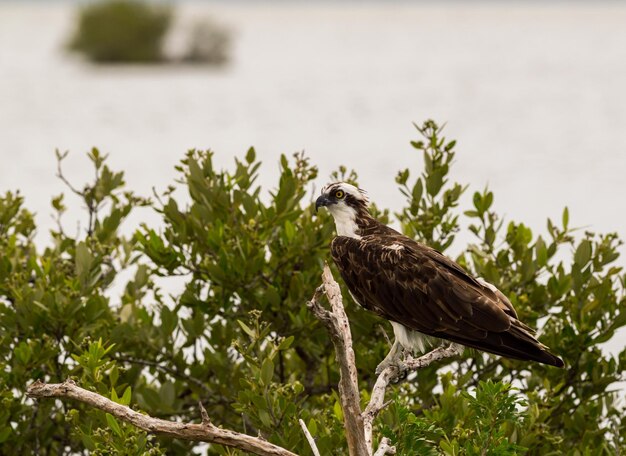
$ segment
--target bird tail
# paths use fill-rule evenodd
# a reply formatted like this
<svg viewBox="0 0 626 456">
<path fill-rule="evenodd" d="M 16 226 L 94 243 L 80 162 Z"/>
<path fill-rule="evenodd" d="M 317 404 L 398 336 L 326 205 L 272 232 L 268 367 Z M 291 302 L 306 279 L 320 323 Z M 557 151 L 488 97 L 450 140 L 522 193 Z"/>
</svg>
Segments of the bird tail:
<svg viewBox="0 0 626 456">
<path fill-rule="evenodd" d="M 457 342 L 479 350 L 509 358 L 526 361 L 534 361 L 560 368 L 564 367 L 563 360 L 549 351 L 548 347 L 538 342 L 533 344 L 527 343 L 522 343 L 518 340 L 510 340 L 509 334 L 505 333 L 496 335 L 498 341 L 486 347 L 484 343 L 479 345 L 468 341 L 458 340 Z"/>
<path fill-rule="evenodd" d="M 510 337 L 504 338 L 503 343 L 510 349 L 521 350 L 522 354 L 528 359 L 561 368 L 565 366 L 562 359 L 550 352 L 548 347 L 537 340 L 534 336 L 535 332 L 519 320 L 512 320 L 512 324 L 510 330 L 505 334 Z M 508 344 L 509 339 L 513 339 L 511 344 Z"/>
<path fill-rule="evenodd" d="M 548 347 L 541 343 L 531 334 L 525 329 L 525 325 L 517 320 L 511 319 L 511 326 L 508 331 L 504 332 L 489 331 L 484 339 L 479 341 L 475 340 L 465 340 L 459 337 L 451 337 L 447 334 L 445 338 L 464 345 L 501 356 L 521 360 L 530 360 L 561 368 L 565 366 L 562 359 L 550 352 Z"/>
<path fill-rule="evenodd" d="M 489 336 L 493 337 L 495 343 L 491 346 L 494 348 L 493 353 L 512 358 L 522 360 L 530 360 L 561 368 L 565 366 L 562 359 L 550 352 L 548 347 L 541 343 L 521 327 L 516 325 L 517 321 L 514 322 L 509 331 L 502 333 L 491 333 Z"/>
</svg>

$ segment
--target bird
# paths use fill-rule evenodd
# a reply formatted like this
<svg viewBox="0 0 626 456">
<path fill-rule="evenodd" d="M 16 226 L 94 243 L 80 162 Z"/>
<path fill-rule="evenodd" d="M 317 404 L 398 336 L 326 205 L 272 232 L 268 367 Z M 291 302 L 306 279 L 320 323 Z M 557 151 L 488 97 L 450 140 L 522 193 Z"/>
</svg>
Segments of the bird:
<svg viewBox="0 0 626 456">
<path fill-rule="evenodd" d="M 369 199 L 366 192 L 346 182 L 337 182 L 325 185 L 315 203 L 315 211 L 324 206 L 334 218 L 337 236 L 332 240 L 330 248 L 331 256 L 353 299 L 362 307 L 391 322 L 396 337 L 389 353 L 376 369 L 377 375 L 388 366 L 402 366 L 402 354 L 412 354 L 443 343 L 442 339 L 463 346 L 518 360 L 529 360 L 557 367 L 564 367 L 562 359 L 550 352 L 548 347 L 538 341 L 532 328 L 520 321 L 510 301 L 498 288 L 482 279 L 474 277 L 454 261 L 437 250 L 404 235 L 374 218 L 368 209 Z"/>
</svg>

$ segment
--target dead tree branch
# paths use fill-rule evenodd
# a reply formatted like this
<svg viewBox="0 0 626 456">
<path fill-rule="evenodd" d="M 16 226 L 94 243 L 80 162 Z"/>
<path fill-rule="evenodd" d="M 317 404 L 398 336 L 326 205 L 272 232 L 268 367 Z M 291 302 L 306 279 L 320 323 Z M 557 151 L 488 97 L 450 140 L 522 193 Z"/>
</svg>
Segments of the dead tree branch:
<svg viewBox="0 0 626 456">
<path fill-rule="evenodd" d="M 314 439 L 308 429 L 306 425 L 302 419 L 299 419 L 299 423 L 308 442 L 314 455 L 315 456 L 321 456 L 318 448 Z"/>
<path fill-rule="evenodd" d="M 350 456 L 379 456 L 396 453 L 396 449 L 387 438 L 381 439 L 378 449 L 374 452 L 373 447 L 373 422 L 381 410 L 388 405 L 384 400 L 386 390 L 389 384 L 404 372 L 416 370 L 427 366 L 433 362 L 459 354 L 461 347 L 455 344 L 445 348 L 438 348 L 418 358 L 409 357 L 403 361 L 403 372 L 396 366 L 389 366 L 381 372 L 373 388 L 370 401 L 365 410 L 361 413 L 357 373 L 349 323 L 343 305 L 341 291 L 328 266 L 325 265 L 322 276 L 323 285 L 318 287 L 313 298 L 306 304 L 314 314 L 326 327 L 335 347 L 336 357 L 341 373 L 339 390 Z M 324 291 L 331 306 L 330 312 L 318 302 Z"/>
<path fill-rule="evenodd" d="M 381 372 L 372 390 L 370 400 L 363 414 L 365 439 L 370 448 L 372 448 L 372 437 L 373 421 L 382 409 L 383 409 L 389 404 L 384 402 L 385 393 L 389 383 L 395 380 L 401 373 L 397 366 L 389 366 Z M 428 366 L 433 362 L 460 354 L 462 349 L 458 344 L 453 344 L 445 348 L 441 347 L 437 348 L 426 354 L 417 358 L 408 357 L 404 362 L 406 371 L 413 371 Z"/>
<path fill-rule="evenodd" d="M 327 329 L 335 347 L 336 357 L 340 370 L 339 392 L 344 418 L 344 424 L 350 456 L 365 456 L 371 454 L 371 447 L 367 448 L 364 434 L 363 419 L 360 406 L 360 397 L 354 352 L 352 346 L 352 340 L 349 323 L 343 305 L 342 296 L 339 286 L 333 277 L 330 269 L 326 263 L 322 275 L 323 285 L 317 289 L 311 301 L 306 304 L 318 319 L 322 322 Z M 324 308 L 319 302 L 323 289 L 331 306 L 331 312 Z"/>
<path fill-rule="evenodd" d="M 373 456 L 383 456 L 387 454 L 392 454 L 392 455 L 396 454 L 396 450 L 395 446 L 390 446 L 390 441 L 387 437 L 383 437 L 377 450 L 374 454 Z"/>
<path fill-rule="evenodd" d="M 200 404 L 202 424 L 173 422 L 151 417 L 135 411 L 128 407 L 114 402 L 96 393 L 80 388 L 73 380 L 68 380 L 59 384 L 48 384 L 38 381 L 29 386 L 26 393 L 30 398 L 48 398 L 73 399 L 108 413 L 121 420 L 150 433 L 168 436 L 184 440 L 213 443 L 228 446 L 262 456 L 298 456 L 290 451 L 259 438 L 220 428 L 212 424 L 204 407 Z"/>
</svg>

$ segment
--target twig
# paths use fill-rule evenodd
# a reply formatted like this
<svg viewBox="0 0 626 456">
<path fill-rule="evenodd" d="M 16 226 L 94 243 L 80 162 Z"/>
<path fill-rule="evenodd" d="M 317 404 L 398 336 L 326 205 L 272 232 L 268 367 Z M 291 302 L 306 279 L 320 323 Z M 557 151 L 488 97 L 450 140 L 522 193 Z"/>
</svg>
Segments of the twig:
<svg viewBox="0 0 626 456">
<path fill-rule="evenodd" d="M 360 405 L 360 398 L 354 352 L 352 346 L 352 340 L 349 323 L 343 305 L 341 291 L 326 263 L 322 274 L 323 286 L 317 289 L 311 301 L 306 304 L 318 319 L 326 326 L 335 348 L 336 356 L 340 370 L 339 393 L 344 419 L 344 424 L 350 456 L 363 456 L 371 454 L 371 448 L 366 445 L 363 423 Z M 327 310 L 318 302 L 323 289 L 331 305 L 331 311 Z"/>
<path fill-rule="evenodd" d="M 395 446 L 390 445 L 390 441 L 387 437 L 383 437 L 380 443 L 378 448 L 374 454 L 374 456 L 383 456 L 387 454 L 392 454 L 392 455 L 396 454 L 396 450 Z"/>
<path fill-rule="evenodd" d="M 314 439 L 310 433 L 306 425 L 302 419 L 299 419 L 299 423 L 311 448 L 314 455 L 315 456 L 321 456 L 318 448 Z"/>
<path fill-rule="evenodd" d="M 83 197 L 85 193 L 76 189 L 67 179 L 64 175 L 62 171 L 62 161 L 67 155 L 67 151 L 63 154 L 59 153 L 57 149 L 57 177 L 74 193 L 79 196 Z"/>
<path fill-rule="evenodd" d="M 205 409 L 200 405 L 202 424 L 174 422 L 164 420 L 148 416 L 135 411 L 126 406 L 114 402 L 96 393 L 81 388 L 73 381 L 69 379 L 59 384 L 48 384 L 38 381 L 28 386 L 26 394 L 32 398 L 50 398 L 73 399 L 108 413 L 149 433 L 164 435 L 184 440 L 197 441 L 220 444 L 263 456 L 297 456 L 295 453 L 261 439 L 229 430 L 219 428 L 211 423 Z"/>
<path fill-rule="evenodd" d="M 211 423 L 210 419 L 206 410 L 202 404 L 201 400 L 199 403 L 199 406 L 202 420 L 202 424 L 206 426 L 209 426 Z"/>
</svg>

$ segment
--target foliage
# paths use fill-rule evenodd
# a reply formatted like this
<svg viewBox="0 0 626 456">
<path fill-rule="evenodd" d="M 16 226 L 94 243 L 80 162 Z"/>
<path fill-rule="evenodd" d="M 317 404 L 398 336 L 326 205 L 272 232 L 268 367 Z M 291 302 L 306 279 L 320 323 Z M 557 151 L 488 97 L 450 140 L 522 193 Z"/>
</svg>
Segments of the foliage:
<svg viewBox="0 0 626 456">
<path fill-rule="evenodd" d="M 79 13 L 78 26 L 70 45 L 72 49 L 84 53 L 90 60 L 98 62 L 151 62 L 163 60 L 162 47 L 163 40 L 171 21 L 171 13 L 169 9 L 148 4 L 141 0 L 99 0 L 83 7 Z"/>
<path fill-rule="evenodd" d="M 407 185 L 410 174 L 409 168 L 399 172 L 396 181 L 400 186 L 400 191 L 407 199 L 408 206 L 397 215 L 398 219 L 402 224 L 403 231 L 409 236 L 420 240 L 441 251 L 446 250 L 454 240 L 454 233 L 459 230 L 458 215 L 450 211 L 457 206 L 462 193 L 468 188 L 457 183 L 442 191 L 448 182 L 448 174 L 455 155 L 454 149 L 456 141 L 447 141 L 445 137 L 440 137 L 441 129 L 432 121 L 426 121 L 423 126 L 415 126 L 424 139 L 411 142 L 412 146 L 423 153 L 424 169 L 422 173 L 411 186 Z"/>
<path fill-rule="evenodd" d="M 200 399 L 217 425 L 262 437 L 304 455 L 311 453 L 296 420 L 303 418 L 323 454 L 346 454 L 337 389 L 338 374 L 329 337 L 304 305 L 320 282 L 320 274 L 335 227 L 327 214 L 315 215 L 309 188 L 318 171 L 304 156 L 281 157 L 279 184 L 268 193 L 255 183 L 261 165 L 252 148 L 228 170 L 215 169 L 211 151 L 189 151 L 178 168 L 180 180 L 150 201 L 125 190 L 123 174 L 109 169 L 105 157 L 96 148 L 88 155 L 96 171 L 94 181 L 70 188 L 70 195 L 86 208 L 84 231 L 74 235 L 63 230 L 64 196 L 52 198 L 59 225 L 46 248 L 33 244 L 34 220 L 19 193 L 6 192 L 0 200 L 0 454 L 190 454 L 192 443 L 149 436 L 100 412 L 75 403 L 26 400 L 24 390 L 35 378 L 54 383 L 72 376 L 83 386 L 162 419 L 198 421 Z M 614 358 L 603 353 L 600 346 L 626 325 L 626 276 L 616 264 L 620 242 L 615 234 L 577 233 L 570 225 L 566 209 L 559 223 L 549 220 L 547 232 L 537 236 L 524 223 L 504 223 L 494 210 L 494 195 L 488 190 L 474 192 L 471 207 L 459 211 L 466 186 L 449 182 L 455 144 L 442 138 L 440 128 L 430 120 L 417 129 L 423 139 L 412 143 L 424 160 L 424 169 L 413 181 L 409 170 L 401 171 L 397 179 L 408 205 L 396 216 L 405 231 L 445 251 L 465 221 L 476 238 L 457 259 L 468 269 L 492 282 L 510 297 L 523 321 L 540 328 L 540 339 L 565 359 L 566 369 L 505 359 L 466 350 L 463 356 L 423 369 L 388 393 L 394 402 L 380 414 L 377 430 L 399 445 L 399 454 L 499 455 L 512 454 L 616 454 L 626 450 L 626 430 L 621 422 L 624 411 L 613 391 L 615 382 L 625 377 L 626 349 Z M 346 293 L 364 401 L 372 388 L 374 369 L 389 349 L 381 328 L 387 324 L 352 304 Z M 121 233 L 121 225 L 134 209 L 152 206 L 162 217 L 161 227 L 142 225 L 131 237 Z M 213 444 L 208 454 L 240 454 Z M 344 168 L 337 171 L 356 182 L 358 176 Z"/>
<path fill-rule="evenodd" d="M 423 416 L 418 416 L 404 405 L 398 405 L 390 412 L 399 426 L 399 430 L 383 426 L 383 433 L 390 438 L 395 438 L 396 433 L 400 436 L 397 445 L 400 454 L 438 455 L 440 451 L 451 455 L 463 454 L 474 455 L 482 454 L 501 455 L 521 454 L 526 449 L 512 442 L 515 434 L 522 428 L 524 414 L 518 408 L 526 404 L 518 395 L 514 394 L 510 385 L 481 380 L 471 393 L 467 392 L 459 393 L 450 373 L 442 377 L 443 393 L 436 399 L 436 403 L 432 408 L 425 410 Z M 439 426 L 445 423 L 453 431 L 448 433 Z"/>
</svg>

